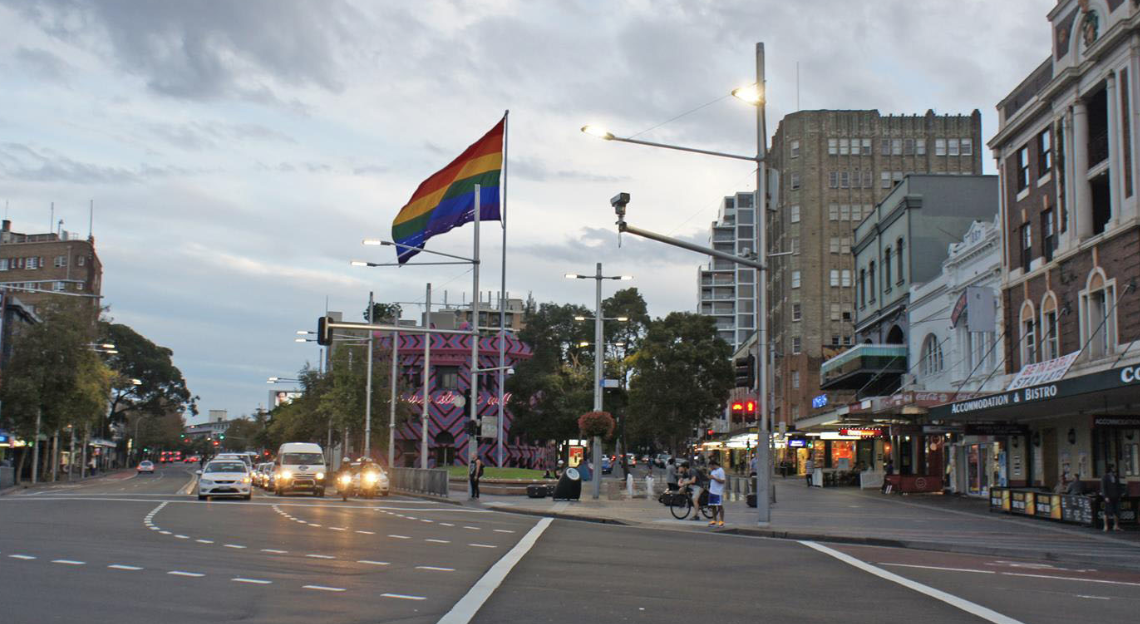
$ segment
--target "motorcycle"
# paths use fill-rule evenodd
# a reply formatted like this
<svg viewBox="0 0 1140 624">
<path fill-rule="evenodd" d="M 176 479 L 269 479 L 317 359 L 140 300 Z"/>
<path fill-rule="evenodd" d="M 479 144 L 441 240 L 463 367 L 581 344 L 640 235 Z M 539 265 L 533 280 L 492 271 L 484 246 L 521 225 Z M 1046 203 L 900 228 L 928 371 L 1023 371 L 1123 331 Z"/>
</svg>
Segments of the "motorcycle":
<svg viewBox="0 0 1140 624">
<path fill-rule="evenodd" d="M 380 475 L 379 471 L 373 470 L 365 470 L 361 476 L 357 488 L 361 496 L 367 499 L 375 498 L 379 490 L 379 481 Z"/>
<path fill-rule="evenodd" d="M 342 501 L 347 502 L 350 490 L 352 489 L 352 475 L 348 473 L 344 473 L 338 477 L 337 488 L 342 495 Z"/>
</svg>

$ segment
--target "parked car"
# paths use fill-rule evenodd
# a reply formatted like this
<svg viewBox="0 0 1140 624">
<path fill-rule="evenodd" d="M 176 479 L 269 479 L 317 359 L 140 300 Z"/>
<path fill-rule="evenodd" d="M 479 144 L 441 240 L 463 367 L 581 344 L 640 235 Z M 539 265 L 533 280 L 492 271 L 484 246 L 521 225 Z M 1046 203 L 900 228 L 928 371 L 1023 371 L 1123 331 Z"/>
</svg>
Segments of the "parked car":
<svg viewBox="0 0 1140 624">
<path fill-rule="evenodd" d="M 199 500 L 206 500 L 211 497 L 224 496 L 232 496 L 249 500 L 252 496 L 252 480 L 249 469 L 243 461 L 232 459 L 215 459 L 206 464 L 203 470 L 197 472 L 199 476 L 197 496 Z"/>
<path fill-rule="evenodd" d="M 602 474 L 612 474 L 613 464 L 612 459 L 608 456 L 603 456 L 602 461 Z"/>
<path fill-rule="evenodd" d="M 153 463 L 148 460 L 144 460 L 138 464 L 137 471 L 138 474 L 144 473 L 154 473 L 155 467 Z"/>
</svg>

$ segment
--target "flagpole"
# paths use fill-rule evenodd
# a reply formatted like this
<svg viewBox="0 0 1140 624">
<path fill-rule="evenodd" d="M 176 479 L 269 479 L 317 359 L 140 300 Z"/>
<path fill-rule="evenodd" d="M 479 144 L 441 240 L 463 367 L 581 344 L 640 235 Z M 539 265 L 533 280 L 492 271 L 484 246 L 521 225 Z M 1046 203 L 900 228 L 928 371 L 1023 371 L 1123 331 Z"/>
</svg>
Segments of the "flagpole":
<svg viewBox="0 0 1140 624">
<path fill-rule="evenodd" d="M 503 467 L 504 443 L 505 424 L 504 389 L 506 374 L 505 361 L 506 314 L 507 292 L 505 288 L 506 274 L 507 226 L 506 216 L 507 212 L 509 123 L 509 108 L 504 115 L 504 136 L 502 174 L 500 205 L 500 220 L 502 231 L 502 248 L 501 271 L 499 354 L 497 457 L 497 467 Z"/>
<path fill-rule="evenodd" d="M 425 294 L 425 328 L 429 331 L 424 334 L 425 346 L 423 370 L 423 405 L 421 417 L 421 468 L 428 469 L 429 465 L 428 457 L 429 447 L 428 438 L 430 434 L 430 407 L 432 400 L 430 392 L 431 340 L 431 284 L 427 283 Z"/>
<path fill-rule="evenodd" d="M 478 359 L 479 349 L 479 313 L 480 293 L 479 289 L 480 245 L 479 229 L 481 217 L 481 185 L 477 184 L 474 187 L 474 208 L 473 257 L 473 287 L 471 336 L 470 399 L 470 418 L 473 423 L 472 432 L 468 437 L 468 467 L 472 466 L 478 454 L 479 436 L 479 431 L 474 428 L 477 424 L 478 410 L 478 369 L 480 368 Z M 468 496 L 472 499 L 474 494 L 472 480 L 468 478 Z"/>
</svg>

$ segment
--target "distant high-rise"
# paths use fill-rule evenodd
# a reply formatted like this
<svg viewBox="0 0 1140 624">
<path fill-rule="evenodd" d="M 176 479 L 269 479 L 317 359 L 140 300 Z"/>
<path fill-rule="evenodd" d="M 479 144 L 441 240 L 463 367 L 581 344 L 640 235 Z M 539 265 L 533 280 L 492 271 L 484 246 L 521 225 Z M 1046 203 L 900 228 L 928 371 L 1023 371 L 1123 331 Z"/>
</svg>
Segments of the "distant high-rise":
<svg viewBox="0 0 1140 624">
<path fill-rule="evenodd" d="M 741 267 L 730 261 L 710 258 L 709 263 L 699 268 L 699 290 L 698 313 L 715 318 L 718 335 L 736 350 L 755 330 L 755 270 Z M 719 251 L 737 255 L 750 254 L 755 246 L 755 213 L 753 209 L 754 197 L 753 192 L 741 192 L 723 199 L 717 220 L 710 225 L 709 246 Z"/>
<path fill-rule="evenodd" d="M 976 110 L 970 115 L 936 115 L 932 110 L 923 115 L 883 116 L 876 110 L 820 110 L 792 113 L 780 121 L 767 161 L 780 175 L 769 210 L 769 254 L 791 251 L 792 255 L 770 256 L 769 293 L 771 344 L 775 354 L 772 389 L 775 421 L 792 422 L 813 416 L 812 399 L 820 395 L 820 364 L 855 343 L 856 262 L 851 250 L 856 225 L 909 173 L 933 173 L 951 175 L 981 175 L 981 114 Z M 832 392 L 828 402 L 833 405 L 851 400 L 851 395 Z"/>
</svg>

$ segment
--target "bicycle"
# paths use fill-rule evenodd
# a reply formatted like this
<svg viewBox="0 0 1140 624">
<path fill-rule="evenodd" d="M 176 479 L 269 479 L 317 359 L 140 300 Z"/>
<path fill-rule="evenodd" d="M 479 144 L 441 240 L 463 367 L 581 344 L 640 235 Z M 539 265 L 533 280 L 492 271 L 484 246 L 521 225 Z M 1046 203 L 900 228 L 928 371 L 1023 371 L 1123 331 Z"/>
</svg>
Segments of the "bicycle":
<svg viewBox="0 0 1140 624">
<path fill-rule="evenodd" d="M 690 513 L 703 515 L 707 519 L 711 519 L 715 516 L 713 510 L 707 505 L 708 497 L 708 490 L 702 490 L 699 500 L 699 509 L 694 511 L 692 499 L 692 493 L 690 488 L 677 492 L 668 492 L 662 495 L 662 502 L 668 506 L 673 517 L 679 520 L 683 520 L 689 517 Z"/>
</svg>

